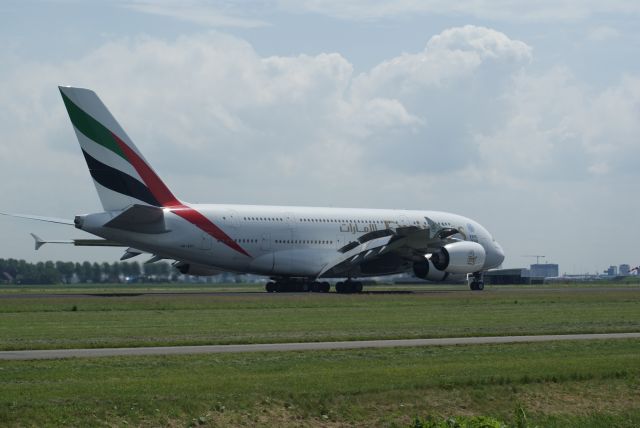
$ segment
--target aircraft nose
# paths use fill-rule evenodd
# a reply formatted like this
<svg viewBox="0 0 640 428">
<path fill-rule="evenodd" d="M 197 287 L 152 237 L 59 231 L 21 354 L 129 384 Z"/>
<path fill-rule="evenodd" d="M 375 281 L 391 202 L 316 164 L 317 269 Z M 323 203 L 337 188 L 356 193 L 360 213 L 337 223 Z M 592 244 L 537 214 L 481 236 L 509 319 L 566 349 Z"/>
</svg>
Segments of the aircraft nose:
<svg viewBox="0 0 640 428">
<path fill-rule="evenodd" d="M 485 264 L 485 268 L 493 268 L 497 267 L 501 265 L 505 258 L 505 254 L 503 249 L 498 242 L 493 242 L 493 245 L 489 252 L 488 252 Z"/>
<path fill-rule="evenodd" d="M 499 243 L 495 241 L 495 254 L 496 262 L 495 266 L 497 266 L 501 265 L 505 258 L 505 254 L 503 249 Z"/>
</svg>

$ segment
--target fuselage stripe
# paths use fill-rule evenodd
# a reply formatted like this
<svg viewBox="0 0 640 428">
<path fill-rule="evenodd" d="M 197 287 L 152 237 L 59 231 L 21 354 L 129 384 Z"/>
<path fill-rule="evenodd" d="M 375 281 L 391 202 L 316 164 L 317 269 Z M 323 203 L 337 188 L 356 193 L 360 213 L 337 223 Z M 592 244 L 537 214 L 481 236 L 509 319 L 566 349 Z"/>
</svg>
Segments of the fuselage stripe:
<svg viewBox="0 0 640 428">
<path fill-rule="evenodd" d="M 219 241 L 236 251 L 249 257 L 251 256 L 236 242 L 206 217 L 194 209 L 184 204 L 177 199 L 152 169 L 148 166 L 144 160 L 123 141 L 116 135 L 112 133 L 113 138 L 145 183 L 155 198 L 160 202 L 162 206 L 168 208 L 177 215 L 188 221 Z"/>
</svg>

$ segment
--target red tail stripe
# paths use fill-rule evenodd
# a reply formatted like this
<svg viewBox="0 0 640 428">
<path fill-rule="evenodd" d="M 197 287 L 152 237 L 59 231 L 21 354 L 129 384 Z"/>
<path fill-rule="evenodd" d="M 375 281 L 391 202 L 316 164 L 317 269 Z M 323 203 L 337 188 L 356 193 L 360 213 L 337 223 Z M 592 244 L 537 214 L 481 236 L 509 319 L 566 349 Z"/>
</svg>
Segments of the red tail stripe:
<svg viewBox="0 0 640 428">
<path fill-rule="evenodd" d="M 250 257 L 248 253 L 224 232 L 206 217 L 194 209 L 185 205 L 176 198 L 162 181 L 138 154 L 134 151 L 116 135 L 112 133 L 113 137 L 129 161 L 133 166 L 156 199 L 161 203 L 163 207 L 170 208 L 172 212 L 188 221 L 219 241 L 238 252 Z"/>
<path fill-rule="evenodd" d="M 134 151 L 116 135 L 112 133 L 113 137 L 129 161 L 134 167 L 154 196 L 162 205 L 164 207 L 170 207 L 182 205 L 180 201 L 176 198 L 162 181 L 148 165 L 142 160 L 138 154 Z"/>
</svg>

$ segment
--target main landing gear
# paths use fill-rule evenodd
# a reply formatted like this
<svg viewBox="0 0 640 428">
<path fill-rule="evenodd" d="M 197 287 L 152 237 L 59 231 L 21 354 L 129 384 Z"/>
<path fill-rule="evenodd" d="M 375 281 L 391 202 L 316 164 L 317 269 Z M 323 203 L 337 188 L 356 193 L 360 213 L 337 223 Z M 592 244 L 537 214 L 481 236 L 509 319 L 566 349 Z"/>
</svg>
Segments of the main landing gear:
<svg viewBox="0 0 640 428">
<path fill-rule="evenodd" d="M 267 292 L 271 293 L 276 292 L 313 292 L 328 293 L 330 290 L 330 284 L 327 282 L 322 282 L 288 278 L 281 278 L 274 281 L 268 282 L 265 287 Z"/>
<path fill-rule="evenodd" d="M 267 283 L 265 287 L 266 291 L 270 293 L 295 292 L 309 292 L 328 293 L 330 290 L 330 284 L 327 282 L 311 281 L 307 279 L 297 278 L 278 278 Z M 361 293 L 363 289 L 363 283 L 349 279 L 346 281 L 336 283 L 335 288 L 336 292 L 340 294 L 346 294 Z"/>
<path fill-rule="evenodd" d="M 484 289 L 484 283 L 483 279 L 482 274 L 481 272 L 476 272 L 472 274 L 472 278 L 473 278 L 469 283 L 470 289 L 474 291 L 479 291 Z"/>
<path fill-rule="evenodd" d="M 344 282 L 337 282 L 335 286 L 336 292 L 342 294 L 361 293 L 363 289 L 363 283 L 356 281 L 348 280 Z"/>
</svg>

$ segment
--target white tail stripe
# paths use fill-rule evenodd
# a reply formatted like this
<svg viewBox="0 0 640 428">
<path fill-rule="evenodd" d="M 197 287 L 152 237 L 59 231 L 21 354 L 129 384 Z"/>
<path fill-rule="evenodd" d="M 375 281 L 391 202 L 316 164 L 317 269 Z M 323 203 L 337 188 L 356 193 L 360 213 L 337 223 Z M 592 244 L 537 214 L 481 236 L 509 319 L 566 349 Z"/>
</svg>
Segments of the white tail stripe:
<svg viewBox="0 0 640 428">
<path fill-rule="evenodd" d="M 115 134 L 135 152 L 143 159 L 144 158 L 135 146 L 132 141 L 101 100 L 94 91 L 84 88 L 64 87 L 60 87 L 61 91 L 79 108 L 110 131 Z"/>
<path fill-rule="evenodd" d="M 104 164 L 125 173 L 143 183 L 144 183 L 142 179 L 132 165 L 124 159 L 110 150 L 88 138 L 74 127 L 78 140 L 82 149 L 95 159 Z"/>
</svg>

